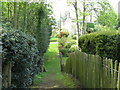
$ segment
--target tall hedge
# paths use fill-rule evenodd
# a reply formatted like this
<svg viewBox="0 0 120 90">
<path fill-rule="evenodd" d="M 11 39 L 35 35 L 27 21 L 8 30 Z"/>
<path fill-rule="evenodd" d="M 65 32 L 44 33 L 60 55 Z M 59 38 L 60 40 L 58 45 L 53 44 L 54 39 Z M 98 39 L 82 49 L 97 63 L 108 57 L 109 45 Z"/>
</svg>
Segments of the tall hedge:
<svg viewBox="0 0 120 90">
<path fill-rule="evenodd" d="M 2 38 L 2 42 L 3 44 L 2 45 L 3 49 L 2 58 L 3 56 L 2 65 L 3 70 L 5 66 L 10 62 L 12 63 L 12 70 L 11 68 L 12 76 L 12 86 L 15 87 L 26 87 L 31 84 L 32 84 L 32 79 L 34 75 L 35 74 L 40 71 L 40 65 L 42 65 L 38 62 L 41 62 L 41 58 L 39 57 L 39 53 L 37 47 L 36 40 L 31 36 L 24 33 L 20 31 L 4 30 L 3 29 Z M 3 74 L 3 80 L 4 78 L 4 72 Z"/>
<path fill-rule="evenodd" d="M 9 22 L 13 22 L 14 18 L 12 15 L 9 19 L 7 15 L 4 15 L 4 13 L 9 14 L 7 10 L 5 10 L 2 14 L 2 27 L 8 29 L 4 31 L 2 35 L 3 49 L 3 67 L 5 67 L 10 61 L 12 64 L 12 86 L 15 87 L 26 87 L 32 84 L 32 78 L 36 73 L 41 72 L 43 61 L 43 56 L 47 49 L 50 41 L 50 37 L 52 32 L 52 27 L 54 19 L 53 20 L 52 12 L 50 6 L 46 4 L 43 2 L 39 3 L 39 2 L 32 3 L 27 2 L 23 3 L 16 3 L 18 7 L 17 8 L 17 23 L 16 23 L 18 27 L 17 26 L 18 31 L 14 30 L 13 25 L 13 23 L 9 23 Z M 14 2 L 10 2 L 12 3 L 1 3 L 4 5 L 1 7 L 5 8 L 8 6 L 5 4 L 9 4 L 12 8 L 14 4 Z M 5 22 L 5 18 L 9 20 L 9 21 L 6 21 Z M 14 9 L 12 9 L 11 12 L 14 11 Z M 6 71 L 4 70 L 3 70 L 4 72 Z M 5 77 L 4 80 L 6 77 L 5 75 Z M 26 10 L 26 14 L 25 12 Z M 25 7 L 27 8 L 24 8 Z M 9 76 L 10 78 L 10 75 Z"/>
<path fill-rule="evenodd" d="M 79 46 L 83 52 L 85 52 L 89 54 L 96 54 L 102 57 L 104 57 L 111 58 L 111 59 L 120 61 L 120 52 L 119 54 L 120 49 L 119 46 L 120 48 L 120 33 L 117 31 L 104 31 L 100 32 L 97 32 L 89 34 L 84 35 L 79 37 Z"/>
<path fill-rule="evenodd" d="M 40 4 L 40 7 L 36 10 L 37 12 L 37 26 L 35 31 L 34 32 L 35 35 L 34 35 L 37 41 L 37 45 L 40 55 L 43 56 L 46 51 L 50 41 L 50 37 L 52 33 L 52 28 L 53 22 L 51 18 L 49 16 L 50 11 L 47 9 L 47 5 L 45 4 Z"/>
</svg>

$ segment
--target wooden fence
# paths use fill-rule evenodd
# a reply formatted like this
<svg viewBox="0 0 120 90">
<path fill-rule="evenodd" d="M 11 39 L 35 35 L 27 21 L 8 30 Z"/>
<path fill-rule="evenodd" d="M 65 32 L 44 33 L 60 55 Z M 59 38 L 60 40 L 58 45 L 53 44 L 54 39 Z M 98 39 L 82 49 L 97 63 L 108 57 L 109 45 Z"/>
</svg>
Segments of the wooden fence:
<svg viewBox="0 0 120 90">
<path fill-rule="evenodd" d="M 65 72 L 71 74 L 80 81 L 81 86 L 85 88 L 120 88 L 120 64 L 119 62 L 119 66 L 117 61 L 114 62 L 110 59 L 103 59 L 100 57 L 96 55 L 92 55 L 88 54 L 78 51 L 76 51 L 76 52 L 69 55 L 69 57 L 64 65 L 63 70 Z"/>
</svg>

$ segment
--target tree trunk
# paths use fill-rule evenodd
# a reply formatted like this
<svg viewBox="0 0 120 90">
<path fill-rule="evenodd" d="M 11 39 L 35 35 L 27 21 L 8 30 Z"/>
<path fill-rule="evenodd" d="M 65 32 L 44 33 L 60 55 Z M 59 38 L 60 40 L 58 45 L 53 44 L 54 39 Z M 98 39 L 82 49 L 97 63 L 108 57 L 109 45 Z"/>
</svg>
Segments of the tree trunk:
<svg viewBox="0 0 120 90">
<path fill-rule="evenodd" d="M 3 73 L 3 78 L 2 83 L 3 87 L 8 88 L 10 85 L 11 87 L 11 71 L 12 65 L 10 61 L 8 64 L 3 67 L 3 71 L 2 75 Z"/>
<path fill-rule="evenodd" d="M 86 9 L 85 4 L 85 0 L 83 2 L 83 21 L 82 28 L 82 32 L 85 33 L 85 20 L 86 14 L 85 16 Z"/>
<path fill-rule="evenodd" d="M 9 20 L 10 15 L 9 17 L 10 14 L 10 6 L 8 1 L 8 22 Z"/>
<path fill-rule="evenodd" d="M 60 20 L 59 24 L 60 23 L 59 27 L 60 31 L 59 29 L 60 33 L 62 29 L 61 28 L 61 12 L 60 15 Z"/>
<path fill-rule="evenodd" d="M 10 10 L 9 8 L 10 17 L 9 18 L 11 23 L 13 23 L 12 26 L 13 24 L 13 28 L 14 26 L 14 19 L 12 19 L 13 15 L 12 17 L 13 11 L 12 12 L 13 9 L 12 8 L 13 6 L 11 2 L 9 2 Z"/>
<path fill-rule="evenodd" d="M 61 72 L 63 71 L 63 67 L 62 58 L 62 53 L 59 51 L 60 62 L 60 66 Z"/>
<path fill-rule="evenodd" d="M 17 4 L 16 0 L 14 0 L 14 29 L 17 29 Z"/>
<path fill-rule="evenodd" d="M 0 90 L 2 90 L 2 41 L 0 37 Z M 1 5 L 1 4 L 0 3 L 0 5 Z"/>
<path fill-rule="evenodd" d="M 19 29 L 19 23 L 20 11 L 21 7 L 20 9 L 20 2 L 19 4 L 19 9 L 17 15 L 17 29 Z"/>
<path fill-rule="evenodd" d="M 80 34 L 79 31 L 79 26 L 78 17 L 78 13 L 77 4 L 77 0 L 75 0 L 75 5 L 74 5 L 76 16 L 76 20 L 77 20 L 76 24 L 77 28 L 77 32 L 76 35 L 77 33 L 76 37 L 77 39 L 76 38 L 77 42 L 76 40 L 77 46 L 78 49 L 78 40 L 80 35 L 78 34 Z"/>
<path fill-rule="evenodd" d="M 23 27 L 23 31 L 25 31 L 26 21 L 26 8 L 27 2 L 24 2 L 24 14 Z"/>
</svg>

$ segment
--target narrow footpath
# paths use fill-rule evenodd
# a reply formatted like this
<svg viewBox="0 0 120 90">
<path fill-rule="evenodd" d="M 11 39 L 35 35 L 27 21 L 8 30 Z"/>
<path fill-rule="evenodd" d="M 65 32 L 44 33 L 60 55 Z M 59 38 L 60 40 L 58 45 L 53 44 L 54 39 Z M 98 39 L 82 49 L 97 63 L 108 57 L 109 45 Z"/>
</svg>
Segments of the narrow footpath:
<svg viewBox="0 0 120 90">
<path fill-rule="evenodd" d="M 47 51 L 45 54 L 44 60 L 45 58 L 45 63 L 46 71 L 48 72 L 43 72 L 37 75 L 36 76 L 34 82 L 35 82 L 33 86 L 31 87 L 34 88 L 43 88 L 47 89 L 52 88 L 76 88 L 80 87 L 78 81 L 76 80 L 71 76 L 65 73 L 62 73 L 60 70 L 60 65 L 59 63 L 60 59 L 59 61 L 58 50 L 58 43 L 56 42 L 51 42 Z M 68 58 L 66 57 L 63 58 L 64 62 L 66 62 L 64 61 Z"/>
</svg>

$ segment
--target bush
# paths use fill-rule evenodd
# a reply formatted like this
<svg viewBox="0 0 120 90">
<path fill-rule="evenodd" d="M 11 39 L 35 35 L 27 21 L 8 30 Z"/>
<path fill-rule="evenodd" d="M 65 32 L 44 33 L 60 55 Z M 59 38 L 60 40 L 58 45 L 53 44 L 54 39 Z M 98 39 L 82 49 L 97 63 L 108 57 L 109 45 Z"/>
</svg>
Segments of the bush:
<svg viewBox="0 0 120 90">
<path fill-rule="evenodd" d="M 49 16 L 50 14 L 48 10 L 47 5 L 43 3 L 42 3 L 38 6 L 40 6 L 36 11 L 37 15 L 36 20 L 37 20 L 36 23 L 37 21 L 37 26 L 35 30 L 34 31 L 34 36 L 37 42 L 37 46 L 41 57 L 43 56 L 47 49 L 50 41 L 50 37 L 52 33 L 52 26 L 54 23 L 53 22 L 54 20 Z"/>
<path fill-rule="evenodd" d="M 60 46 L 64 47 L 65 46 L 65 42 L 67 42 L 67 38 L 63 37 L 65 38 L 60 38 L 58 41 Z"/>
<path fill-rule="evenodd" d="M 76 40 L 76 35 L 72 35 L 71 38 L 75 40 Z"/>
<path fill-rule="evenodd" d="M 3 67 L 2 65 L 3 69 L 4 67 L 7 63 L 12 62 L 13 65 L 12 70 L 12 86 L 17 87 L 25 87 L 31 84 L 32 84 L 32 79 L 35 74 L 40 71 L 41 65 L 41 60 L 43 60 L 39 57 L 39 53 L 37 48 L 36 41 L 33 37 L 24 33 L 20 31 L 4 30 L 3 29 L 2 36 L 2 40 L 3 46 L 2 44 L 3 51 L 2 56 L 3 58 L 2 63 Z"/>
<path fill-rule="evenodd" d="M 77 46 L 76 45 L 72 45 L 69 49 L 69 53 L 75 52 L 77 50 Z"/>
<path fill-rule="evenodd" d="M 119 54 L 120 48 L 119 50 L 120 44 L 120 39 L 119 41 L 120 37 L 120 34 L 116 31 L 104 31 L 100 32 L 97 32 L 81 36 L 79 39 L 79 46 L 83 52 L 85 52 L 89 54 L 96 54 L 102 57 L 105 57 L 110 58 L 114 60 L 118 60 L 119 62 L 120 58 L 120 52 Z"/>
<path fill-rule="evenodd" d="M 76 42 L 74 41 L 68 41 L 70 42 L 66 42 L 64 46 L 66 48 L 70 48 L 71 46 L 76 44 Z"/>
<path fill-rule="evenodd" d="M 61 48 L 60 51 L 61 52 L 63 56 L 68 56 L 68 49 L 66 48 Z"/>
<path fill-rule="evenodd" d="M 71 45 L 72 46 L 76 44 L 75 40 L 70 39 L 70 38 L 63 37 L 59 39 L 59 44 L 60 48 L 59 49 L 63 56 L 68 56 L 69 53 L 74 51 L 73 48 L 73 46 L 71 49 Z"/>
<path fill-rule="evenodd" d="M 67 37 L 69 36 L 69 33 L 67 32 L 60 32 L 60 34 L 58 34 L 58 38 Z"/>
<path fill-rule="evenodd" d="M 115 30 L 115 29 L 111 27 L 105 26 L 98 24 L 100 25 L 95 25 L 94 30 L 95 31 L 111 31 Z"/>
</svg>

